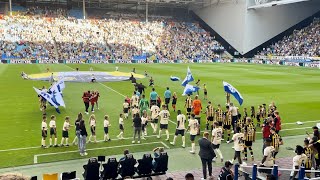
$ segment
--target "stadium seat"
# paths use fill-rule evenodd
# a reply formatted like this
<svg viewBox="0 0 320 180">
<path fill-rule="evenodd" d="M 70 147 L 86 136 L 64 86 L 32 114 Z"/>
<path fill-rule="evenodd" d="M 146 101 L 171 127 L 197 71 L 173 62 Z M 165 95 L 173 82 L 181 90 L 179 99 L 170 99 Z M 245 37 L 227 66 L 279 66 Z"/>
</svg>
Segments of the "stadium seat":
<svg viewBox="0 0 320 180">
<path fill-rule="evenodd" d="M 55 174 L 43 174 L 43 180 L 58 180 L 58 173 L 53 173 Z"/>
<path fill-rule="evenodd" d="M 69 180 L 77 178 L 76 177 L 76 171 L 71 171 L 73 172 L 63 172 L 61 176 L 61 180 Z"/>
<path fill-rule="evenodd" d="M 127 154 L 124 160 L 119 162 L 120 164 L 119 175 L 120 173 L 121 177 L 128 177 L 128 176 L 132 177 L 135 173 L 135 167 L 134 167 L 136 163 L 136 158 L 135 160 L 132 154 Z"/>
<path fill-rule="evenodd" d="M 100 165 L 97 160 L 96 158 L 91 158 L 88 160 L 88 164 L 83 166 L 83 167 L 85 171 L 83 174 L 84 179 L 87 180 L 98 180 L 99 178 L 99 171 Z"/>
<path fill-rule="evenodd" d="M 103 169 L 102 176 L 103 180 L 111 179 L 115 179 L 118 175 L 118 171 L 117 173 L 119 163 L 117 162 L 116 158 L 109 158 L 107 162 L 108 163 L 103 164 Z"/>
<path fill-rule="evenodd" d="M 153 171 L 156 173 L 165 173 L 168 169 L 168 156 L 166 152 L 161 152 L 159 157 L 155 158 L 154 157 L 155 163 L 153 167 Z"/>
<path fill-rule="evenodd" d="M 153 159 L 151 155 L 152 154 L 144 154 L 142 159 L 139 159 L 138 162 L 137 173 L 140 175 L 147 175 L 151 174 L 152 170 L 152 163 Z"/>
</svg>

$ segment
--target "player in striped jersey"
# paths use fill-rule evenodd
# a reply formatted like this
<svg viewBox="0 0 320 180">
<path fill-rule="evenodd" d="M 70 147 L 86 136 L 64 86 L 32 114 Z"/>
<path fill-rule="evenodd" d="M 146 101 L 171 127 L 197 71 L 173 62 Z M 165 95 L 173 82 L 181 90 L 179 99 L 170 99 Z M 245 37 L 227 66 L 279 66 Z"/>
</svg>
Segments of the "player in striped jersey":
<svg viewBox="0 0 320 180">
<path fill-rule="evenodd" d="M 279 151 L 279 146 L 284 144 L 283 143 L 281 136 L 277 134 L 275 130 L 276 130 L 273 126 L 270 130 L 271 133 L 269 137 L 272 141 L 272 146 L 275 148 L 274 157 L 275 158 Z"/>
<path fill-rule="evenodd" d="M 223 128 L 225 131 L 223 132 L 227 132 L 228 136 L 227 137 L 227 142 L 229 145 L 230 141 L 231 126 L 232 122 L 232 116 L 230 111 L 228 111 L 229 107 L 230 106 L 226 106 L 227 111 L 224 113 L 225 117 L 224 120 L 224 124 Z"/>
<path fill-rule="evenodd" d="M 215 112 L 215 121 L 219 123 L 219 127 L 222 127 L 223 125 L 224 118 L 224 114 L 220 104 L 218 104 L 217 110 Z"/>
<path fill-rule="evenodd" d="M 207 121 L 206 126 L 206 130 L 209 130 L 209 124 L 211 128 L 212 131 L 213 129 L 213 124 L 214 116 L 215 114 L 214 109 L 210 100 L 208 103 L 208 105 L 206 109 L 206 115 L 207 119 L 206 117 Z"/>
<path fill-rule="evenodd" d="M 182 111 L 180 110 L 178 110 L 177 113 L 178 114 L 177 117 L 177 125 L 175 135 L 173 140 L 174 141 L 169 144 L 175 145 L 176 139 L 179 134 L 182 136 L 182 147 L 185 148 L 185 128 L 186 116 L 180 112 Z"/>
<path fill-rule="evenodd" d="M 311 170 L 314 166 L 313 167 L 314 163 L 314 159 L 313 150 L 310 146 L 309 148 L 309 141 L 310 140 L 306 139 L 304 141 L 304 153 L 307 157 L 307 161 L 305 163 L 305 170 Z M 306 172 L 306 176 L 309 178 L 311 178 L 311 174 L 310 172 Z"/>
<path fill-rule="evenodd" d="M 193 101 L 189 93 L 188 96 L 186 100 L 185 101 L 185 106 L 184 106 L 186 109 L 187 114 L 188 118 L 190 118 L 192 106 L 193 105 Z"/>
<path fill-rule="evenodd" d="M 254 159 L 252 147 L 252 144 L 255 140 L 255 133 L 256 131 L 253 123 L 250 117 L 247 117 L 246 120 L 246 124 L 244 128 L 245 134 L 244 132 L 245 136 L 245 139 L 244 154 L 245 155 L 244 160 L 247 160 L 247 147 L 250 151 L 252 162 Z"/>
</svg>

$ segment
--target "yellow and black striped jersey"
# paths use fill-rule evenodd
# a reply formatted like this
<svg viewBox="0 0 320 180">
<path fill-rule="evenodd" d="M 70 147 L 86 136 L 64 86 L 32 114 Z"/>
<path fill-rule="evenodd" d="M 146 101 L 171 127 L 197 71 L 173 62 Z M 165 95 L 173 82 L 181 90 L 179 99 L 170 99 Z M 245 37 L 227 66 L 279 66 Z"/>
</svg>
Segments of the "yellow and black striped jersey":
<svg viewBox="0 0 320 180">
<path fill-rule="evenodd" d="M 224 125 L 231 125 L 232 123 L 232 117 L 231 112 L 227 111 L 226 113 L 225 111 Z"/>
<path fill-rule="evenodd" d="M 251 124 L 246 124 L 245 127 L 245 135 L 246 141 L 254 141 L 255 139 L 255 131 L 256 131 L 253 123 L 249 123 Z"/>
<path fill-rule="evenodd" d="M 275 149 L 276 152 L 280 151 L 279 150 L 280 143 L 282 140 L 281 136 L 276 133 L 272 134 L 270 134 L 270 138 L 272 141 L 272 145 Z"/>
<path fill-rule="evenodd" d="M 215 115 L 214 110 L 214 109 L 212 105 L 208 105 L 206 109 L 207 118 L 208 117 L 214 117 L 214 113 Z"/>
<path fill-rule="evenodd" d="M 216 113 L 215 117 L 215 121 L 219 122 L 223 122 L 224 113 L 223 113 L 222 109 L 218 108 L 215 113 Z"/>
<path fill-rule="evenodd" d="M 307 161 L 305 163 L 305 168 L 309 169 L 312 168 L 312 158 L 313 150 L 309 147 L 305 147 L 304 149 L 304 153 L 307 157 Z"/>
<path fill-rule="evenodd" d="M 192 108 L 193 101 L 192 101 L 191 97 L 188 97 L 185 102 L 185 107 L 188 108 Z"/>
<path fill-rule="evenodd" d="M 237 126 L 243 128 L 244 126 L 244 119 L 239 118 L 237 122 Z"/>
</svg>

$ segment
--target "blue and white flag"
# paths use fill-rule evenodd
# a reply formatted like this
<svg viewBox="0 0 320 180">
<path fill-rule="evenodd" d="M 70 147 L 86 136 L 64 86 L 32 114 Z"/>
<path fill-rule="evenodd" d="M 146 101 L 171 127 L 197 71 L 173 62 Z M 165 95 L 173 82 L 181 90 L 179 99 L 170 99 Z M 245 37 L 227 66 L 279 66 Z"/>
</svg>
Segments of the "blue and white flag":
<svg viewBox="0 0 320 180">
<path fill-rule="evenodd" d="M 47 100 L 50 104 L 51 105 L 55 107 L 56 111 L 60 114 L 60 111 L 58 107 L 60 105 L 53 96 L 54 95 L 47 93 L 49 92 L 42 91 L 34 87 L 33 87 L 34 89 L 37 93 L 39 95 L 43 98 Z"/>
<path fill-rule="evenodd" d="M 60 106 L 66 107 L 62 96 L 61 91 L 60 92 L 58 87 L 60 86 L 58 84 L 54 84 L 56 85 L 52 85 L 54 86 L 50 88 L 50 89 L 52 93 L 51 95 L 53 96 L 53 100 L 54 98 L 55 100 L 59 105 Z"/>
<path fill-rule="evenodd" d="M 194 79 L 191 72 L 190 68 L 188 66 L 187 74 L 181 85 L 184 86 L 186 86 L 189 82 L 194 81 Z"/>
<path fill-rule="evenodd" d="M 52 91 L 53 89 L 54 88 L 58 90 L 59 93 L 60 91 L 61 95 L 64 88 L 65 88 L 65 84 L 63 79 L 62 79 L 57 82 L 53 83 L 51 87 L 50 86 L 49 91 Z"/>
<path fill-rule="evenodd" d="M 241 106 L 243 102 L 243 97 L 241 95 L 239 91 L 230 84 L 224 81 L 223 80 L 223 84 L 225 92 L 232 94 L 239 103 Z"/>
<path fill-rule="evenodd" d="M 178 77 L 172 76 L 170 77 L 171 81 L 180 81 L 180 78 Z"/>
<path fill-rule="evenodd" d="M 187 84 L 185 87 L 185 88 L 182 95 L 184 96 L 187 95 L 191 95 L 195 92 L 197 92 L 200 88 L 196 86 L 194 86 Z"/>
</svg>

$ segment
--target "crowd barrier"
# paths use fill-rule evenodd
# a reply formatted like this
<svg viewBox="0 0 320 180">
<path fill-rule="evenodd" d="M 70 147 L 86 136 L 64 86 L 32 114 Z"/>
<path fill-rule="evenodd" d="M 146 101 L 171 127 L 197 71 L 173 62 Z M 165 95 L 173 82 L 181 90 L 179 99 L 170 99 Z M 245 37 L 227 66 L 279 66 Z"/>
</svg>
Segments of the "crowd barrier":
<svg viewBox="0 0 320 180">
<path fill-rule="evenodd" d="M 198 60 L 200 59 L 194 60 L 34 60 L 14 59 L 2 59 L 0 62 L 3 64 L 108 64 L 121 63 L 125 64 L 154 63 L 206 63 L 238 63 L 259 64 L 282 65 L 290 66 L 307 67 L 316 68 L 320 68 L 320 61 L 318 60 L 299 60 L 295 59 L 289 60 L 272 60 L 264 59 L 266 60 L 256 59 L 222 59 L 202 60 Z"/>
</svg>

